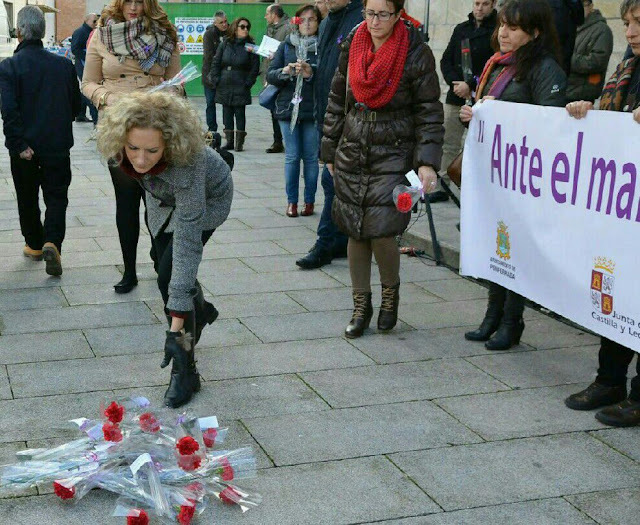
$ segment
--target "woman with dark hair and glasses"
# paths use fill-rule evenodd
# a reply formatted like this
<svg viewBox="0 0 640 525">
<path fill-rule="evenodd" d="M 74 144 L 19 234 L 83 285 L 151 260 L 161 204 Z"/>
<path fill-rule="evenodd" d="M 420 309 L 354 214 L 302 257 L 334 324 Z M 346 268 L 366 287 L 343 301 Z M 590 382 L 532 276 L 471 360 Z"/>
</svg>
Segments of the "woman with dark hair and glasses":
<svg viewBox="0 0 640 525">
<path fill-rule="evenodd" d="M 221 43 L 217 50 L 209 75 L 210 83 L 216 90 L 215 102 L 223 105 L 223 120 L 226 143 L 223 149 L 229 150 L 242 151 L 246 135 L 246 106 L 251 104 L 251 89 L 255 82 L 259 73 L 259 60 L 258 56 L 246 50 L 245 44 L 255 42 L 250 34 L 251 24 L 247 18 L 239 17 L 229 27 L 226 40 Z"/>
<path fill-rule="evenodd" d="M 493 46 L 497 51 L 486 64 L 476 89 L 476 99 L 490 98 L 503 101 L 546 106 L 565 107 L 567 77 L 559 64 L 560 50 L 552 12 L 547 0 L 507 0 L 500 10 L 498 16 L 498 26 L 493 36 Z M 523 313 L 525 304 L 523 297 L 495 283 L 490 283 L 488 305 L 485 316 L 478 329 L 465 333 L 465 339 L 473 341 L 486 341 L 485 347 L 490 350 L 506 350 L 519 343 L 524 328 Z M 462 123 L 469 123 L 473 117 L 473 107 L 463 105 L 459 113 Z"/>
<path fill-rule="evenodd" d="M 395 186 L 406 183 L 405 174 L 413 169 L 417 172 L 425 192 L 434 191 L 442 153 L 444 115 L 433 54 L 416 28 L 400 18 L 405 0 L 365 0 L 363 14 L 365 22 L 357 26 L 343 42 L 338 69 L 333 79 L 324 123 L 321 156 L 333 178 L 335 187 L 332 216 L 337 227 L 349 236 L 347 251 L 351 276 L 354 307 L 352 318 L 345 331 L 347 338 L 360 337 L 369 325 L 373 312 L 370 280 L 372 255 L 377 259 L 382 287 L 382 297 L 377 325 L 379 331 L 390 331 L 397 323 L 400 279 L 399 275 L 400 257 L 395 236 L 400 234 L 409 226 L 410 214 L 401 213 L 395 207 L 392 194 Z"/>
</svg>

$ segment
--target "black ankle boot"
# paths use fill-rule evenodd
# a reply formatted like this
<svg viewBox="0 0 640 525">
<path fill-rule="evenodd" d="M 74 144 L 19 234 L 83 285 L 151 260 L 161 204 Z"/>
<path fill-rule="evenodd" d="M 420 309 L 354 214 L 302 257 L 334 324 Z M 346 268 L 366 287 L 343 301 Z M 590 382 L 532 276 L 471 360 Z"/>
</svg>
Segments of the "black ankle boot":
<svg viewBox="0 0 640 525">
<path fill-rule="evenodd" d="M 135 273 L 131 274 L 125 274 L 122 279 L 116 284 L 114 286 L 115 293 L 122 294 L 129 293 L 132 289 L 138 285 L 137 277 Z"/>
<path fill-rule="evenodd" d="M 399 290 L 400 282 L 397 285 L 389 287 L 382 284 L 382 297 L 377 326 L 379 331 L 388 331 L 394 328 L 397 322 L 397 318 L 399 301 Z"/>
<path fill-rule="evenodd" d="M 234 150 L 234 130 L 226 130 L 226 129 L 222 132 L 224 132 L 226 143 L 221 149 L 226 150 Z"/>
<path fill-rule="evenodd" d="M 205 300 L 202 288 L 199 282 L 196 280 L 194 300 L 195 324 L 194 347 L 199 342 L 203 328 L 208 324 L 212 324 L 218 317 L 219 313 L 214 305 Z"/>
<path fill-rule="evenodd" d="M 189 402 L 195 392 L 199 391 L 201 386 L 199 374 L 197 370 L 194 355 L 193 339 L 191 333 L 187 331 L 184 335 L 180 332 L 172 332 L 168 331 L 165 346 L 165 355 L 169 352 L 173 363 L 170 382 L 169 386 L 164 396 L 164 401 L 165 405 L 171 408 L 177 408 Z"/>
<path fill-rule="evenodd" d="M 363 335 L 364 330 L 368 328 L 373 314 L 373 309 L 371 299 L 371 292 L 353 291 L 353 296 L 354 308 L 351 320 L 345 331 L 345 336 L 348 338 L 357 338 Z"/>
<path fill-rule="evenodd" d="M 507 350 L 519 343 L 525 326 L 522 316 L 524 308 L 524 298 L 513 292 L 507 290 L 503 317 L 499 327 L 494 336 L 485 343 L 485 347 L 489 350 Z"/>
<path fill-rule="evenodd" d="M 506 289 L 501 286 L 494 283 L 490 283 L 489 290 L 487 310 L 485 316 L 478 329 L 471 331 L 465 333 L 465 339 L 472 341 L 487 341 L 498 328 L 502 318 L 504 305 L 506 294 Z"/>
</svg>

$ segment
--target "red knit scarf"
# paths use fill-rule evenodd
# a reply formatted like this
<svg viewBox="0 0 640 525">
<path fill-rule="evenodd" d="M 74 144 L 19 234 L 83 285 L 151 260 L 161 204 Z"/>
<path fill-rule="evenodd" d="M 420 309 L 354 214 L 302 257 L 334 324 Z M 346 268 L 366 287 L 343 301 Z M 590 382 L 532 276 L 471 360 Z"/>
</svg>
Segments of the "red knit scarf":
<svg viewBox="0 0 640 525">
<path fill-rule="evenodd" d="M 393 33 L 383 45 L 374 53 L 372 49 L 373 45 L 372 38 L 365 22 L 358 27 L 352 40 L 349 53 L 349 83 L 356 100 L 371 109 L 375 109 L 383 107 L 390 102 L 397 90 L 402 76 L 409 47 L 409 33 L 403 21 L 399 20 L 394 27 Z"/>
</svg>

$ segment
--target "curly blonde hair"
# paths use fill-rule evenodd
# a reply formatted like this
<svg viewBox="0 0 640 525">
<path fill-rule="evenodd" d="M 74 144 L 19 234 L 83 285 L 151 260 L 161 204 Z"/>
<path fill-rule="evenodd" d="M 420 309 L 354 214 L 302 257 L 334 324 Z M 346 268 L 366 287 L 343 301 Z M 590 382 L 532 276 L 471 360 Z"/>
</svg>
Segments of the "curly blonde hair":
<svg viewBox="0 0 640 525">
<path fill-rule="evenodd" d="M 106 160 L 121 161 L 128 134 L 132 128 L 147 129 L 151 128 L 161 131 L 165 145 L 164 159 L 169 165 L 180 166 L 192 165 L 195 157 L 205 146 L 204 137 L 200 118 L 189 102 L 174 95 L 161 91 L 151 93 L 136 93 L 128 94 L 106 109 L 100 119 L 97 128 L 97 149 Z"/>
<path fill-rule="evenodd" d="M 175 44 L 178 39 L 176 30 L 173 24 L 169 20 L 168 16 L 164 9 L 159 5 L 158 0 L 143 0 L 144 16 L 144 27 L 146 31 L 150 31 L 151 25 L 151 21 L 155 21 L 161 29 L 166 31 Z M 103 27 L 107 19 L 112 18 L 118 22 L 124 22 L 123 5 L 125 0 L 111 0 L 111 2 L 104 8 L 98 21 L 98 27 Z"/>
</svg>

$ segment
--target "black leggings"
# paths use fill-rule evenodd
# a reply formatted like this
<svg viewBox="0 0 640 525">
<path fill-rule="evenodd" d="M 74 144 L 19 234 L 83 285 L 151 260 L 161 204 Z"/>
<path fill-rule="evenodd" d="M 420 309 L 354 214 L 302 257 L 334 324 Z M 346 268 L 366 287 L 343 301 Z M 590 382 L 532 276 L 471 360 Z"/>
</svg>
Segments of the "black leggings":
<svg viewBox="0 0 640 525">
<path fill-rule="evenodd" d="M 139 236 L 140 226 L 139 215 L 140 201 L 144 199 L 144 192 L 138 182 L 124 172 L 116 165 L 109 168 L 115 192 L 116 204 L 116 221 L 123 258 L 125 271 L 125 276 L 135 275 L 136 271 L 137 247 Z"/>
<path fill-rule="evenodd" d="M 223 119 L 224 129 L 230 131 L 234 130 L 241 131 L 245 131 L 246 127 L 246 106 L 233 106 L 223 105 Z M 235 118 L 235 128 L 234 125 L 234 116 Z"/>
</svg>

